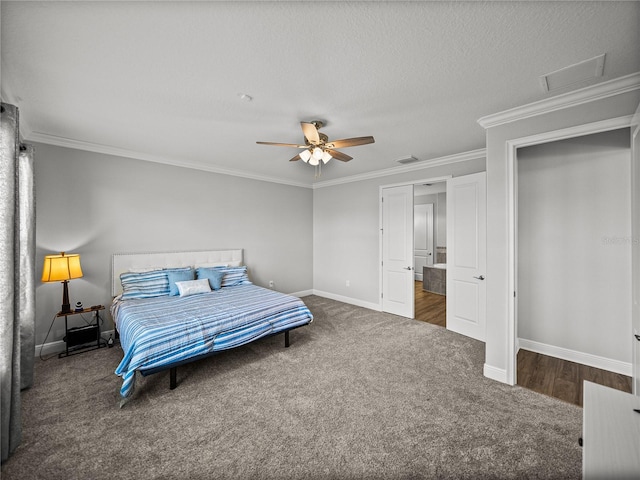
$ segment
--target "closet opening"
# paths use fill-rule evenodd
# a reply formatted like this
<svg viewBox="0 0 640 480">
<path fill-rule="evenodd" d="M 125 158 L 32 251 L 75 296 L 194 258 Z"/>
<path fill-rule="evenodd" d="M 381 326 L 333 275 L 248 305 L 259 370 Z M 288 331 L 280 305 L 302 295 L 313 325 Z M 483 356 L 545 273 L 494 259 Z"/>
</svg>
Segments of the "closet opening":
<svg viewBox="0 0 640 480">
<path fill-rule="evenodd" d="M 631 169 L 630 130 L 626 128 L 518 148 L 515 163 L 515 254 L 516 314 L 515 335 L 517 346 L 516 366 L 517 384 L 580 405 L 582 401 L 582 381 L 587 380 L 631 392 L 632 346 L 628 336 L 631 329 Z"/>
</svg>

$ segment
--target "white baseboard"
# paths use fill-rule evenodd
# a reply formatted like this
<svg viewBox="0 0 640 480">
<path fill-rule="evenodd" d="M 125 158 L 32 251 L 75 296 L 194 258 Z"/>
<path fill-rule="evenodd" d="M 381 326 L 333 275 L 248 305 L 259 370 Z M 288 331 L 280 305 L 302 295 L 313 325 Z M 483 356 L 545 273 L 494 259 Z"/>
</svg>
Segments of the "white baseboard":
<svg viewBox="0 0 640 480">
<path fill-rule="evenodd" d="M 483 375 L 486 377 L 499 382 L 507 384 L 511 384 L 510 383 L 507 378 L 507 373 L 505 369 L 500 369 L 489 365 L 485 363 L 483 369 Z"/>
<path fill-rule="evenodd" d="M 65 351 L 65 342 L 61 340 L 57 341 L 44 344 L 38 345 L 35 346 L 35 356 L 37 357 L 40 355 L 44 356 L 48 356 L 48 355 Z"/>
<path fill-rule="evenodd" d="M 349 304 L 377 311 L 382 311 L 381 306 L 378 304 L 363 301 L 349 297 L 344 296 L 322 291 L 317 290 L 313 289 L 313 294 L 322 297 L 327 298 Z"/>
<path fill-rule="evenodd" d="M 628 376 L 632 376 L 632 364 L 587 353 L 572 350 L 561 347 L 549 345 L 527 339 L 519 338 L 518 341 L 519 348 L 549 356 L 613 372 Z"/>
<path fill-rule="evenodd" d="M 49 342 L 44 344 L 36 345 L 35 348 L 35 356 L 38 357 L 39 355 L 46 356 L 53 354 L 58 353 L 65 351 L 66 347 L 66 343 L 62 340 L 57 340 L 59 341 Z M 106 341 L 109 337 L 111 335 L 115 336 L 114 330 L 106 330 L 100 332 L 102 338 Z"/>
<path fill-rule="evenodd" d="M 313 290 L 303 290 L 305 291 L 294 292 L 289 294 L 298 297 L 303 297 L 308 296 L 313 294 Z"/>
</svg>

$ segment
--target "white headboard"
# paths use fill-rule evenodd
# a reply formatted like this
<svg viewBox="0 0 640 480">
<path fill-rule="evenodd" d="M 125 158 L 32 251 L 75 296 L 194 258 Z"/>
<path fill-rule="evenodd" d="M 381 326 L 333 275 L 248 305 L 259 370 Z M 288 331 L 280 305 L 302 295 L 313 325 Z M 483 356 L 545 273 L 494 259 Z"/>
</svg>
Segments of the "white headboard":
<svg viewBox="0 0 640 480">
<path fill-rule="evenodd" d="M 167 268 L 190 266 L 194 267 L 201 264 L 232 262 L 243 262 L 243 249 L 232 249 L 230 250 L 216 250 L 169 252 L 141 253 L 118 253 L 112 255 L 112 296 L 116 296 L 122 292 L 122 288 L 120 280 L 120 275 L 125 272 L 138 269 Z"/>
</svg>

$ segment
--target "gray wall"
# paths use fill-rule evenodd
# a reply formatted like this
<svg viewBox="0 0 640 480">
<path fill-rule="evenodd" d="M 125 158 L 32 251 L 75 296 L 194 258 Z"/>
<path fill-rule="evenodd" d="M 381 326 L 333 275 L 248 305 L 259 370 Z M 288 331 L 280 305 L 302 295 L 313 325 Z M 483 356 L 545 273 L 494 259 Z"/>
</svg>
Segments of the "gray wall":
<svg viewBox="0 0 640 480">
<path fill-rule="evenodd" d="M 312 189 L 289 186 L 42 144 L 36 144 L 35 167 L 37 231 L 36 345 L 43 342 L 53 316 L 61 308 L 62 284 L 43 284 L 39 282 L 44 255 L 62 251 L 80 254 L 84 276 L 69 283 L 71 305 L 80 299 L 86 307 L 99 303 L 108 307 L 110 303 L 110 267 L 112 253 L 243 248 L 250 279 L 258 285 L 267 286 L 270 279 L 275 282 L 275 289 L 286 293 L 310 291 L 313 287 L 312 280 Z M 64 319 L 57 319 L 46 343 L 60 340 L 64 333 Z M 111 329 L 112 324 L 109 316 L 104 328 Z M 74 323 L 83 322 L 75 316 Z"/>
<path fill-rule="evenodd" d="M 630 135 L 629 128 L 523 148 L 518 153 L 518 338 L 628 363 L 631 363 L 631 307 L 631 239 Z"/>
<path fill-rule="evenodd" d="M 430 194 L 426 195 L 416 195 L 414 198 L 414 205 L 428 204 L 430 203 L 434 204 L 434 219 L 435 217 L 435 206 L 437 202 L 437 194 Z"/>
<path fill-rule="evenodd" d="M 379 253 L 380 205 L 380 186 L 401 183 L 409 183 L 448 175 L 457 176 L 485 171 L 485 158 L 479 159 L 433 167 L 395 175 L 323 187 L 314 189 L 313 233 L 314 237 L 314 290 L 370 308 L 380 308 L 380 257 Z M 351 286 L 345 286 L 348 279 Z"/>
</svg>

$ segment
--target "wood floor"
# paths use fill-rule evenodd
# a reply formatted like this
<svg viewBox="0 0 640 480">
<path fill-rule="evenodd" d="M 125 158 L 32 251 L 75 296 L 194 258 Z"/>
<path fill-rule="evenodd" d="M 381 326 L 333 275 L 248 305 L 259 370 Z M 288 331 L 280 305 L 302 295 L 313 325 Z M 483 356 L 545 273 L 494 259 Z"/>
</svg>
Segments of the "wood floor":
<svg viewBox="0 0 640 480">
<path fill-rule="evenodd" d="M 415 319 L 434 324 L 439 326 L 446 327 L 446 296 L 427 292 L 422 289 L 422 281 L 415 281 Z"/>
<path fill-rule="evenodd" d="M 632 389 L 632 381 L 631 377 L 544 355 L 520 349 L 517 358 L 517 384 L 526 388 L 572 403 L 583 406 L 583 381 L 586 380 L 630 393 Z"/>
<path fill-rule="evenodd" d="M 632 386 L 632 378 L 627 376 L 528 351 L 522 349 L 518 352 L 517 363 L 517 382 L 520 386 L 581 406 L 583 402 L 583 381 L 586 380 L 631 393 Z M 415 281 L 415 319 L 440 326 L 446 328 L 446 296 L 422 291 L 422 282 Z"/>
</svg>

